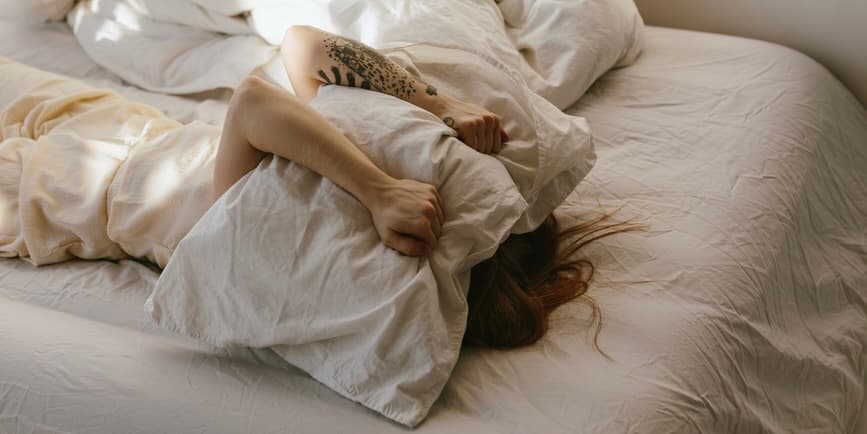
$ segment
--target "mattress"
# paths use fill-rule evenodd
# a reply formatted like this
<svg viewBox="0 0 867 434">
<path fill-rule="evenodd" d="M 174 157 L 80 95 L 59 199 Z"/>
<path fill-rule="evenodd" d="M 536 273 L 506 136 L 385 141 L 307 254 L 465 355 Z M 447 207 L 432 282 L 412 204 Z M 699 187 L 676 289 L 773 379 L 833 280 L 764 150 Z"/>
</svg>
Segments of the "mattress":
<svg viewBox="0 0 867 434">
<path fill-rule="evenodd" d="M 506 352 L 465 349 L 448 385 L 418 432 L 647 432 L 664 425 L 666 431 L 761 432 L 817 431 L 853 432 L 864 397 L 867 333 L 867 171 L 867 121 L 860 105 L 827 71 L 798 53 L 773 45 L 737 38 L 649 27 L 646 51 L 633 66 L 605 74 L 570 112 L 587 117 L 595 137 L 599 159 L 596 167 L 559 211 L 565 216 L 597 207 L 616 208 L 650 225 L 649 231 L 604 239 L 586 251 L 598 267 L 591 293 L 604 311 L 600 345 L 614 360 L 606 360 L 588 344 L 587 308 L 575 302 L 555 312 L 551 331 L 537 346 Z M 214 348 L 169 334 L 148 322 L 141 308 L 159 274 L 140 262 L 73 262 L 38 268 L 17 260 L 3 260 L 0 271 L 0 432 L 210 432 L 344 432 L 377 433 L 403 432 L 407 429 L 341 397 L 265 350 Z M 121 91 L 183 120 L 202 119 L 219 122 L 226 95 L 204 95 L 189 99 L 152 94 L 129 87 L 88 60 L 62 25 L 38 26 L 5 22 L 0 25 L 0 55 Z"/>
</svg>

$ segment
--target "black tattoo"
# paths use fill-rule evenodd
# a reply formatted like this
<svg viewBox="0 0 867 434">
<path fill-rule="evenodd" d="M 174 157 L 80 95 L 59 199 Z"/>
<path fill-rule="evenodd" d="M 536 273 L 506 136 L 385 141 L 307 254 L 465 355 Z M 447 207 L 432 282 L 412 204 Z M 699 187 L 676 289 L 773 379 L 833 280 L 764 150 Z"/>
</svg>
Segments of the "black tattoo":
<svg viewBox="0 0 867 434">
<path fill-rule="evenodd" d="M 332 82 L 324 71 L 320 70 L 319 69 L 318 74 L 325 82 L 329 84 L 333 84 Z"/>
<path fill-rule="evenodd" d="M 455 122 L 453 118 L 451 117 L 446 117 L 442 119 L 444 120 L 443 121 L 448 127 L 453 128 L 454 128 L 455 124 Z"/>
<path fill-rule="evenodd" d="M 371 89 L 392 95 L 402 99 L 407 100 L 415 94 L 414 79 L 401 68 L 373 49 L 359 42 L 339 37 L 327 37 L 324 41 L 329 58 L 339 63 L 358 76 L 363 80 L 360 86 L 365 89 Z"/>
<path fill-rule="evenodd" d="M 336 66 L 332 66 L 331 69 L 334 76 L 334 83 L 338 85 L 341 85 L 341 75 L 339 70 Z"/>
<path fill-rule="evenodd" d="M 355 87 L 355 75 L 351 72 L 347 72 L 346 77 L 347 81 L 347 85 L 351 87 Z"/>
<path fill-rule="evenodd" d="M 435 96 L 437 95 L 437 90 L 434 86 L 430 85 L 427 85 L 426 90 L 426 92 L 428 95 Z"/>
</svg>

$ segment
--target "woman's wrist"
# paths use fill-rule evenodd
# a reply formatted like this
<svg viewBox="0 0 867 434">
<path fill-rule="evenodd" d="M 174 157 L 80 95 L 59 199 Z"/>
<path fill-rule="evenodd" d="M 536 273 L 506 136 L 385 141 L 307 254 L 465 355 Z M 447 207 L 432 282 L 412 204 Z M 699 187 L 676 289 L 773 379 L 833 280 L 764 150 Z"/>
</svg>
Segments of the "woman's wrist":
<svg viewBox="0 0 867 434">
<path fill-rule="evenodd" d="M 441 119 L 448 110 L 452 98 L 446 94 L 443 93 L 434 87 L 418 81 L 418 86 L 421 90 L 420 92 L 416 92 L 415 96 L 410 102 L 419 107 L 433 114 Z"/>
<path fill-rule="evenodd" d="M 357 199 L 369 210 L 373 210 L 383 198 L 383 192 L 396 183 L 395 179 L 377 168 L 372 174 L 363 177 L 361 182 L 359 182 L 357 192 L 353 192 Z"/>
</svg>

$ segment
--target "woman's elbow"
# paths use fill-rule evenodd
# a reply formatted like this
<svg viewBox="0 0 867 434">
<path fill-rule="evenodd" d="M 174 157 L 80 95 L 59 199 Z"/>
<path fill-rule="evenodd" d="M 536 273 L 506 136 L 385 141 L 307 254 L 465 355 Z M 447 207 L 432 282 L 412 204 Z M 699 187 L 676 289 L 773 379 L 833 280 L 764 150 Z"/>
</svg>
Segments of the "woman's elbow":
<svg viewBox="0 0 867 434">
<path fill-rule="evenodd" d="M 281 52 L 284 57 L 289 57 L 293 59 L 300 59 L 309 58 L 315 51 L 317 46 L 321 41 L 321 37 L 316 37 L 321 35 L 322 31 L 318 28 L 306 25 L 292 25 L 286 31 L 281 46 Z"/>
</svg>

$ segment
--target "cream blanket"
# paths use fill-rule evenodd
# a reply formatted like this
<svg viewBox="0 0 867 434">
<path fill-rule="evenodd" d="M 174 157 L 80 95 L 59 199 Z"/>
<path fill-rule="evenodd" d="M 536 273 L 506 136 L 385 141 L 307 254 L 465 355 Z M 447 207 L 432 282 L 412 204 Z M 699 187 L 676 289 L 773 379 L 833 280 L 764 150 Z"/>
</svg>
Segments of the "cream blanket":
<svg viewBox="0 0 867 434">
<path fill-rule="evenodd" d="M 210 181 L 220 130 L 216 127 L 200 123 L 180 124 L 147 105 L 131 102 L 108 90 L 95 89 L 76 81 L 38 70 L 0 58 L 0 77 L 4 78 L 0 91 L 0 257 L 24 257 L 36 265 L 58 262 L 76 257 L 86 259 L 118 259 L 130 256 L 148 259 L 161 267 L 165 266 L 175 246 L 210 205 Z"/>
</svg>

